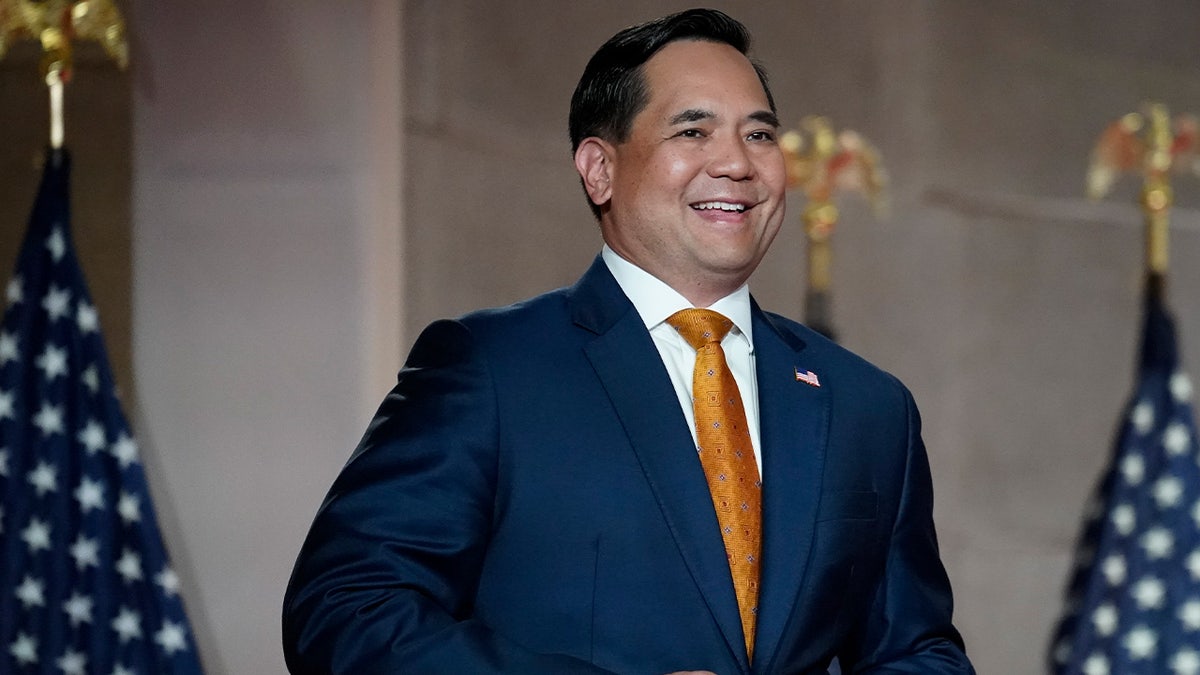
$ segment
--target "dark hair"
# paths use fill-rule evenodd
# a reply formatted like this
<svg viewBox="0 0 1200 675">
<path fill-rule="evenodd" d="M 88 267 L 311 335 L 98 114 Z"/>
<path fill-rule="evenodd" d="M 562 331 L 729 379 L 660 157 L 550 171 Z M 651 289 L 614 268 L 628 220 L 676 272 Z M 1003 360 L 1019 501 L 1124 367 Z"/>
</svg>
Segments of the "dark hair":
<svg viewBox="0 0 1200 675">
<path fill-rule="evenodd" d="M 727 44 L 748 56 L 752 38 L 741 23 L 716 9 L 690 9 L 622 30 L 602 45 L 590 59 L 572 96 L 569 117 L 569 133 L 573 153 L 585 138 L 593 136 L 615 143 L 627 140 L 634 119 L 648 103 L 648 93 L 642 66 L 658 51 L 670 42 L 685 40 L 707 41 Z M 759 63 L 750 60 L 761 83 L 772 112 L 776 112 L 775 103 L 769 87 L 765 71 Z M 589 200 L 593 213 L 599 218 L 601 209 Z"/>
</svg>

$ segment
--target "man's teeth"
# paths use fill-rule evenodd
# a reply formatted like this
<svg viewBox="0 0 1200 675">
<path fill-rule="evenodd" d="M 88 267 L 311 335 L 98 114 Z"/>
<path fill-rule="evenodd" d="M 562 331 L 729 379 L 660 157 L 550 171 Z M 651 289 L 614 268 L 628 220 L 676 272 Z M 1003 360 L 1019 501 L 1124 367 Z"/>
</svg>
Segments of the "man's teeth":
<svg viewBox="0 0 1200 675">
<path fill-rule="evenodd" d="M 705 210 L 714 209 L 731 212 L 743 212 L 746 208 L 744 205 L 717 201 L 705 202 L 695 204 L 693 207 L 698 210 Z"/>
</svg>

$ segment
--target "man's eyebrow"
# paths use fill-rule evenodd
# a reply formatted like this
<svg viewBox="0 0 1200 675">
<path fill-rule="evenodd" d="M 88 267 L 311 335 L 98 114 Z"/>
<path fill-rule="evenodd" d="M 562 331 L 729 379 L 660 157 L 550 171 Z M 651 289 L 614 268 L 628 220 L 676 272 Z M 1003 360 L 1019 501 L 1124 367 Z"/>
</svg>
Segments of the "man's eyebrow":
<svg viewBox="0 0 1200 675">
<path fill-rule="evenodd" d="M 712 119 L 716 117 L 714 113 L 705 109 L 691 108 L 678 113 L 670 118 L 669 123 L 671 126 L 682 124 Z"/>
<path fill-rule="evenodd" d="M 692 108 L 679 112 L 670 118 L 668 123 L 672 126 L 706 120 L 716 119 L 716 114 L 708 110 L 696 108 Z M 780 126 L 777 115 L 767 110 L 760 110 L 747 115 L 748 120 L 755 121 L 776 128 Z"/>
<path fill-rule="evenodd" d="M 777 116 L 775 113 L 765 110 L 752 113 L 747 117 L 750 119 L 768 125 L 774 128 L 779 128 L 780 124 Z"/>
</svg>

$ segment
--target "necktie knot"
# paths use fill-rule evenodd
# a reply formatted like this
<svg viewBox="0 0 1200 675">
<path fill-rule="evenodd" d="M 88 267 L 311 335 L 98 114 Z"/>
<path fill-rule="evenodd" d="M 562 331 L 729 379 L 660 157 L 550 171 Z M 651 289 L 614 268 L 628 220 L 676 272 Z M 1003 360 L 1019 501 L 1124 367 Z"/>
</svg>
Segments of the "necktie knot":
<svg viewBox="0 0 1200 675">
<path fill-rule="evenodd" d="M 711 310 L 694 308 L 679 311 L 667 318 L 666 322 L 676 329 L 681 335 L 694 349 L 699 350 L 707 344 L 714 343 L 719 343 L 732 328 L 733 322 L 722 314 Z"/>
</svg>

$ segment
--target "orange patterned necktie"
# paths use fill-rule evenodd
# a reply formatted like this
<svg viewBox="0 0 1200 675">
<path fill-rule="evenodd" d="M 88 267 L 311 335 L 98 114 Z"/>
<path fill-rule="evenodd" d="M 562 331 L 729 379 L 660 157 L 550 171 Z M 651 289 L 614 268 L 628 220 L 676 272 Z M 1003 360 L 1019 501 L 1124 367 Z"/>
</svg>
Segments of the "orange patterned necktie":
<svg viewBox="0 0 1200 675">
<path fill-rule="evenodd" d="M 759 589 L 761 538 L 761 484 L 742 399 L 720 343 L 734 324 L 720 313 L 704 309 L 686 309 L 673 314 L 667 320 L 697 352 L 692 389 L 699 455 L 707 480 L 722 533 L 740 612 L 748 656 L 752 657 Z"/>
</svg>

